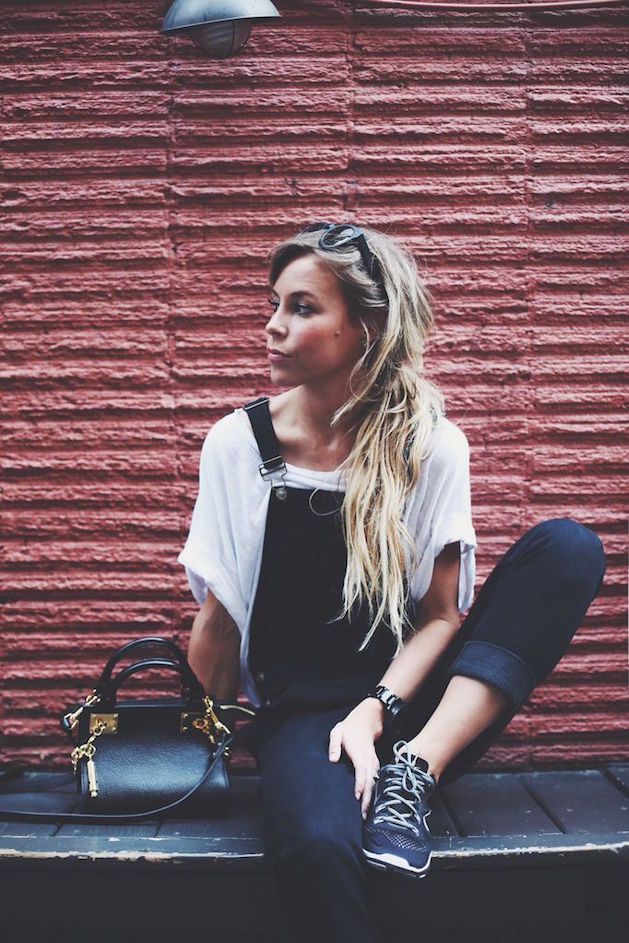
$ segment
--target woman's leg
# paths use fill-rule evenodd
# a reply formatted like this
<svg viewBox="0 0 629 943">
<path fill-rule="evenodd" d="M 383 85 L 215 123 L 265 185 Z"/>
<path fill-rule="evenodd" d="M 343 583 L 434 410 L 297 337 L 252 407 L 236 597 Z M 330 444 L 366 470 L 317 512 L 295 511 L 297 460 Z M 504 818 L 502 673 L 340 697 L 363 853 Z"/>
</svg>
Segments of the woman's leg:
<svg viewBox="0 0 629 943">
<path fill-rule="evenodd" d="M 259 749 L 258 759 L 261 773 L 260 791 L 263 813 L 265 852 L 272 859 L 279 896 L 292 941 L 328 940 L 334 943 L 377 943 L 380 938 L 369 907 L 366 864 L 362 853 L 360 804 L 354 799 L 354 774 L 349 760 L 330 764 L 328 757 L 329 734 L 332 727 L 346 716 L 349 706 L 291 716 Z"/>
<path fill-rule="evenodd" d="M 602 582 L 605 566 L 602 543 L 593 532 L 567 518 L 545 521 L 528 530 L 505 554 L 482 587 L 460 631 L 417 697 L 399 715 L 400 723 L 376 749 L 383 764 L 363 834 L 364 853 L 372 865 L 423 877 L 430 865 L 432 842 L 426 821 L 436 780 L 451 781 L 471 766 L 495 740 L 537 684 L 550 673 L 563 654 Z M 394 760 L 387 759 L 395 745 Z"/>
<path fill-rule="evenodd" d="M 462 675 L 455 675 L 450 681 L 438 706 L 426 724 L 415 737 L 408 741 L 408 748 L 412 754 L 424 758 L 428 765 L 428 771 L 438 783 L 444 770 L 451 762 L 458 755 L 493 723 L 505 715 L 509 702 L 507 696 L 492 684 Z"/>
<path fill-rule="evenodd" d="M 472 765 L 496 739 L 537 684 L 544 680 L 562 657 L 603 581 L 605 563 L 602 543 L 593 531 L 565 517 L 536 524 L 509 548 L 485 582 L 463 624 L 452 649 L 446 655 L 424 697 L 421 691 L 414 709 L 410 710 L 404 724 L 411 752 L 426 759 L 437 778 L 450 781 Z"/>
</svg>

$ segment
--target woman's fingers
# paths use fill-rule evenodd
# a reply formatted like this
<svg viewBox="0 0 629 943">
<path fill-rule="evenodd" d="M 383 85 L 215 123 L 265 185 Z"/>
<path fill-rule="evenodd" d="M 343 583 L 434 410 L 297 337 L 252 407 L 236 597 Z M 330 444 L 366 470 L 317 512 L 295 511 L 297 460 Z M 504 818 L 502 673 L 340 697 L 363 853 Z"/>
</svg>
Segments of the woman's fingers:
<svg viewBox="0 0 629 943">
<path fill-rule="evenodd" d="M 337 724 L 332 729 L 330 733 L 329 746 L 329 761 L 336 762 L 340 758 L 341 754 L 342 730 L 341 724 Z"/>
<path fill-rule="evenodd" d="M 357 800 L 361 798 L 362 793 L 365 787 L 366 769 L 363 765 L 356 766 L 355 787 L 355 796 Z"/>
<path fill-rule="evenodd" d="M 376 780 L 379 774 L 379 765 L 372 771 L 371 776 L 367 781 L 362 797 L 361 808 L 362 819 L 365 819 L 370 807 Z"/>
<path fill-rule="evenodd" d="M 379 769 L 379 763 L 376 753 L 374 756 L 356 766 L 355 787 L 355 796 L 357 800 L 361 800 L 361 812 L 363 819 L 366 817 L 370 804 L 376 775 Z"/>
<path fill-rule="evenodd" d="M 343 747 L 354 767 L 355 773 L 355 784 L 354 788 L 356 800 L 361 800 L 361 813 L 364 820 L 366 816 L 371 802 L 375 777 L 379 769 L 379 760 L 372 743 L 370 748 L 364 741 L 364 736 L 357 738 L 350 735 L 344 737 L 345 728 L 342 721 L 331 729 L 329 737 L 329 749 L 328 753 L 330 762 L 336 762 L 340 759 Z"/>
</svg>

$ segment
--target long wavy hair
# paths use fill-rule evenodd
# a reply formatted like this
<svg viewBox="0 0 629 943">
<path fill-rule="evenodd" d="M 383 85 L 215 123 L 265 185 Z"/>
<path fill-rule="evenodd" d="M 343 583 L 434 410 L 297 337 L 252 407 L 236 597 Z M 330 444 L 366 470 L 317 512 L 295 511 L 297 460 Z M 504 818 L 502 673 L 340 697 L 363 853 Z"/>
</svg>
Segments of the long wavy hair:
<svg viewBox="0 0 629 943">
<path fill-rule="evenodd" d="M 269 282 L 272 287 L 285 267 L 299 256 L 312 252 L 337 276 L 352 323 L 362 325 L 365 333 L 364 351 L 350 373 L 348 398 L 335 412 L 330 426 L 345 425 L 355 434 L 351 451 L 340 467 L 347 474 L 341 520 L 347 553 L 341 612 L 331 621 L 352 616 L 366 602 L 370 626 L 359 650 L 364 649 L 381 623 L 389 627 L 397 642 L 396 655 L 414 626 L 411 621 L 410 576 L 418 563 L 413 538 L 403 521 L 406 499 L 418 480 L 429 440 L 439 415 L 446 414 L 442 392 L 422 375 L 425 342 L 434 324 L 432 297 L 409 250 L 389 235 L 361 225 L 371 251 L 378 259 L 381 277 L 376 282 L 367 273 L 355 244 L 329 250 L 318 248 L 321 232 L 301 232 L 273 247 L 269 255 Z"/>
</svg>

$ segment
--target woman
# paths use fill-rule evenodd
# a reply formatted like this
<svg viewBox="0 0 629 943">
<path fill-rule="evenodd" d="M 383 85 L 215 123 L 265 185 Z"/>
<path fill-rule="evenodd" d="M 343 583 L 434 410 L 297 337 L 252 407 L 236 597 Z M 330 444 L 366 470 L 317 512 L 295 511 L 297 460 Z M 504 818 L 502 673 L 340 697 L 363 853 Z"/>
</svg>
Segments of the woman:
<svg viewBox="0 0 629 943">
<path fill-rule="evenodd" d="M 426 819 L 435 787 L 467 770 L 484 752 L 563 654 L 602 582 L 605 566 L 601 540 L 588 528 L 564 518 L 540 522 L 513 544 L 490 574 L 461 625 L 459 616 L 473 600 L 475 537 L 471 518 L 468 443 L 462 431 L 446 418 L 442 394 L 422 376 L 423 347 L 433 323 L 429 296 L 410 253 L 393 238 L 365 227 L 320 222 L 275 247 L 270 260 L 271 315 L 266 326 L 272 382 L 286 391 L 239 407 L 213 425 L 203 446 L 198 497 L 187 542 L 180 557 L 201 610 L 193 622 L 189 660 L 207 689 L 220 699 L 234 697 L 238 684 L 259 711 L 245 733 L 260 768 L 265 849 L 274 864 L 277 885 L 292 940 L 377 941 L 379 936 L 366 891 L 367 865 L 416 877 L 427 874 L 432 845 Z"/>
</svg>

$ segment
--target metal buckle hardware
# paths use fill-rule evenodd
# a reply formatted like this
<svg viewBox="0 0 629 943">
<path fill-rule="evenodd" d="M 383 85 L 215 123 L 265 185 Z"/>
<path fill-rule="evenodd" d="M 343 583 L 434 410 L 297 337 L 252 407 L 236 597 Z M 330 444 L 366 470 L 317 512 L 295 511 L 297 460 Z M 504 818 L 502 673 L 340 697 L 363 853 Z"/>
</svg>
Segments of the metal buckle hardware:
<svg viewBox="0 0 629 943">
<path fill-rule="evenodd" d="M 118 713 L 91 713 L 89 720 L 89 732 L 90 734 L 94 732 L 97 726 L 103 725 L 102 734 L 116 734 L 118 727 Z"/>
<path fill-rule="evenodd" d="M 265 475 L 271 475 L 283 467 L 286 471 L 285 463 L 281 454 L 258 465 L 261 476 L 265 479 Z"/>
<path fill-rule="evenodd" d="M 266 476 L 273 474 L 279 471 L 282 479 L 281 484 L 275 485 L 271 482 L 271 487 L 277 498 L 282 501 L 287 498 L 287 490 L 284 481 L 287 474 L 287 467 L 281 454 L 268 460 L 264 463 L 259 464 L 259 471 L 263 480 L 267 480 Z M 275 467 L 271 468 L 265 467 L 275 462 Z"/>
<path fill-rule="evenodd" d="M 63 716 L 63 720 L 67 723 L 69 730 L 74 730 L 74 729 L 78 723 L 79 718 L 85 707 L 89 706 L 100 701 L 100 697 L 94 688 L 91 694 L 86 696 L 84 703 L 78 709 L 73 712 L 69 712 Z"/>
<path fill-rule="evenodd" d="M 205 713 L 202 715 L 198 713 L 182 712 L 180 720 L 180 728 L 181 732 L 187 732 L 192 728 L 205 734 L 214 746 L 217 742 L 217 735 L 224 733 L 230 735 L 231 731 L 220 721 L 213 707 L 213 701 L 207 695 L 204 699 Z"/>
</svg>

